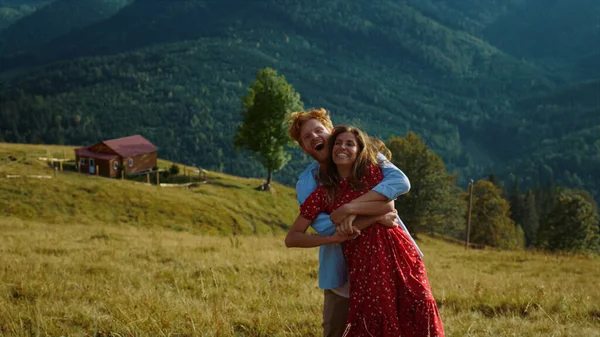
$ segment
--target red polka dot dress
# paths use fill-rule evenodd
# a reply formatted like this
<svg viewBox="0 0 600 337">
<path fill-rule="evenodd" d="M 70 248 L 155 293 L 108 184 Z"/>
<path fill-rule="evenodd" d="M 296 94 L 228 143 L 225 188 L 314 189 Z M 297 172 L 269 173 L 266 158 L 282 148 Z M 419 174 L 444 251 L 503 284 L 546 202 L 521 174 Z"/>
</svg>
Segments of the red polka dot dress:
<svg viewBox="0 0 600 337">
<path fill-rule="evenodd" d="M 350 308 L 347 328 L 345 336 L 358 337 L 383 337 L 444 336 L 443 325 L 434 299 L 431 292 L 425 267 L 418 251 L 406 232 L 399 227 L 391 228 L 375 224 L 363 230 L 357 238 L 344 243 L 344 252 L 350 275 Z M 383 178 L 379 166 L 371 165 L 367 173 L 361 180 L 367 187 L 359 191 L 354 190 L 345 178 L 341 181 L 339 193 L 332 204 L 328 205 L 325 189 L 319 186 L 306 200 L 300 209 L 302 217 L 312 221 L 322 212 L 330 213 L 341 206 L 355 199 L 375 187 Z"/>
</svg>

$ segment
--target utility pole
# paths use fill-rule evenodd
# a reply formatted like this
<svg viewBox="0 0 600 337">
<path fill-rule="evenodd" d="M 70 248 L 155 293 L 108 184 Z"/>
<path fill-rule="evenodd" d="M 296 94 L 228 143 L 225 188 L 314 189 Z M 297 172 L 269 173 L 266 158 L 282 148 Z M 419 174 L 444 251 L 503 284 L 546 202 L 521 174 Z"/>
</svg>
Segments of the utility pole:
<svg viewBox="0 0 600 337">
<path fill-rule="evenodd" d="M 469 183 L 469 195 L 468 208 L 467 223 L 467 227 L 465 245 L 465 250 L 468 249 L 469 241 L 470 237 L 471 221 L 472 203 L 473 191 L 473 180 L 471 179 Z"/>
</svg>

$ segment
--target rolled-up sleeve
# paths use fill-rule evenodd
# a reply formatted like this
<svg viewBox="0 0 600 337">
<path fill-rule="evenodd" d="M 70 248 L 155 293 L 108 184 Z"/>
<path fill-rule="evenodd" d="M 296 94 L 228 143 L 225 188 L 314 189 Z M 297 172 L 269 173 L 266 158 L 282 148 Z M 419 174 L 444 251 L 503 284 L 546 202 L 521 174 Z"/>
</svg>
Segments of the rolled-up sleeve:
<svg viewBox="0 0 600 337">
<path fill-rule="evenodd" d="M 410 189 L 410 182 L 407 176 L 402 171 L 389 161 L 381 154 L 379 154 L 380 167 L 381 167 L 383 175 L 383 180 L 378 185 L 373 188 L 374 191 L 386 197 L 390 200 L 395 200 L 401 195 L 407 193 Z"/>
</svg>

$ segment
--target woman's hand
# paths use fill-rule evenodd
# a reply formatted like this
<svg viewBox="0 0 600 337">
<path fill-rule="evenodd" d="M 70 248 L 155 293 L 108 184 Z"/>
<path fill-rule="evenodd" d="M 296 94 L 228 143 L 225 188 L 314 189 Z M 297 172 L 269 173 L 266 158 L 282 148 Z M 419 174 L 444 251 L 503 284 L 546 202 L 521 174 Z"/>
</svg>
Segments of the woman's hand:
<svg viewBox="0 0 600 337">
<path fill-rule="evenodd" d="M 351 215 L 351 208 L 350 203 L 341 206 L 334 211 L 330 214 L 330 218 L 334 225 L 339 226 L 347 217 Z"/>
<path fill-rule="evenodd" d="M 353 223 L 357 216 L 355 215 L 349 215 L 336 227 L 336 231 L 337 231 L 344 235 L 350 235 L 355 234 L 355 228 L 353 225 Z"/>
</svg>

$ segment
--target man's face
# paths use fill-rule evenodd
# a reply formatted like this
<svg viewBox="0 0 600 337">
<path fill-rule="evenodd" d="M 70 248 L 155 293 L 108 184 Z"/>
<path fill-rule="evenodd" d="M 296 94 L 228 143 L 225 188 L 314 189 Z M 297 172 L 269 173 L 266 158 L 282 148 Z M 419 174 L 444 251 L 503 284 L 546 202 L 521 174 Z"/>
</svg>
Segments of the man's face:
<svg viewBox="0 0 600 337">
<path fill-rule="evenodd" d="M 315 119 L 310 119 L 303 124 L 300 133 L 300 144 L 304 152 L 320 163 L 325 162 L 328 158 L 327 141 L 330 135 L 330 131 L 322 123 Z"/>
</svg>

